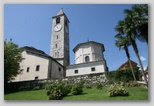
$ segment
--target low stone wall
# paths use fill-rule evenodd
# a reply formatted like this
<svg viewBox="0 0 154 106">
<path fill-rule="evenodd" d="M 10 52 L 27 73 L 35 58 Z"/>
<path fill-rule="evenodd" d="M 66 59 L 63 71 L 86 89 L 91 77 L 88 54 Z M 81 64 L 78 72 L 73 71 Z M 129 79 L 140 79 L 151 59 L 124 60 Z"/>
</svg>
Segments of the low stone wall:
<svg viewBox="0 0 154 106">
<path fill-rule="evenodd" d="M 36 88 L 36 86 L 38 90 L 39 89 L 45 88 L 46 85 L 50 83 L 54 83 L 65 82 L 69 83 L 73 85 L 81 81 L 83 82 L 85 86 L 95 86 L 97 82 L 98 83 L 104 84 L 108 81 L 107 80 L 105 76 L 105 74 L 89 74 L 91 75 L 87 75 L 81 76 L 71 77 L 60 79 L 53 79 L 47 80 L 49 79 L 35 80 L 28 81 L 16 82 L 8 83 L 7 87 L 5 88 L 5 92 L 15 92 L 23 90 L 31 90 Z"/>
<path fill-rule="evenodd" d="M 101 83 L 102 85 L 107 83 L 107 78 L 106 80 L 105 74 L 91 74 L 89 75 L 79 76 L 73 77 L 69 77 L 62 79 L 48 80 L 48 83 L 58 83 L 62 81 L 62 82 L 66 82 L 71 84 L 72 85 L 73 85 L 81 81 L 82 81 L 83 84 L 84 82 L 84 86 L 89 86 L 93 87 L 97 84 L 95 83 Z"/>
</svg>

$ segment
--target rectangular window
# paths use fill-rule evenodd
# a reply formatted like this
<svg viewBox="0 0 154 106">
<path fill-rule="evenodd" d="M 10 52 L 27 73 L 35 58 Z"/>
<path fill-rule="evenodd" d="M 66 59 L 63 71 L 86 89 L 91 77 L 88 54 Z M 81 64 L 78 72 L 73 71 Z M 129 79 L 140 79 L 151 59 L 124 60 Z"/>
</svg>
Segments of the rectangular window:
<svg viewBox="0 0 154 106">
<path fill-rule="evenodd" d="M 37 65 L 36 67 L 36 71 L 39 71 L 40 65 Z"/>
<path fill-rule="evenodd" d="M 27 71 L 28 73 L 30 68 L 28 67 L 27 67 Z"/>
<path fill-rule="evenodd" d="M 74 73 L 77 74 L 78 72 L 78 70 L 75 70 Z"/>
<path fill-rule="evenodd" d="M 60 66 L 58 70 L 61 71 L 61 70 Z"/>
<path fill-rule="evenodd" d="M 57 34 L 57 38 L 58 40 L 58 36 Z"/>
<path fill-rule="evenodd" d="M 38 77 L 35 77 L 35 80 L 38 80 Z"/>
<path fill-rule="evenodd" d="M 58 47 L 56 43 L 55 45 L 56 49 Z"/>
<path fill-rule="evenodd" d="M 94 67 L 90 69 L 92 70 L 90 71 L 95 71 L 95 67 Z"/>
<path fill-rule="evenodd" d="M 57 18 L 56 19 L 56 24 L 60 23 L 60 17 L 59 17 Z"/>
</svg>

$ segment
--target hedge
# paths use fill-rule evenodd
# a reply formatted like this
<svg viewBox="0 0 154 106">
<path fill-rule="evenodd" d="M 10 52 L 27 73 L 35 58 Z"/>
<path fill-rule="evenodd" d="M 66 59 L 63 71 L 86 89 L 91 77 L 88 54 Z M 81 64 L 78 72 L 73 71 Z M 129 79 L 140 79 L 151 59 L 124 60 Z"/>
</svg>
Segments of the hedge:
<svg viewBox="0 0 154 106">
<path fill-rule="evenodd" d="M 126 69 L 122 70 L 118 70 L 109 72 L 106 73 L 107 80 L 108 78 L 109 83 L 114 82 L 121 82 L 119 81 L 126 82 L 133 81 L 134 79 L 132 74 L 132 70 L 130 69 Z M 139 80 L 141 73 L 137 68 L 134 68 L 133 70 L 137 81 L 138 80 Z"/>
</svg>

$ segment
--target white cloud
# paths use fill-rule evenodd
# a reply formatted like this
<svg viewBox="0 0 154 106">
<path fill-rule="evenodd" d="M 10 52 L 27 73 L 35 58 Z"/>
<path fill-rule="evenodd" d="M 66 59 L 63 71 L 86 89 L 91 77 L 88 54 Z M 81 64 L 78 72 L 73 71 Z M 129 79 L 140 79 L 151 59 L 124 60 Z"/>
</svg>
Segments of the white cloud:
<svg viewBox="0 0 154 106">
<path fill-rule="evenodd" d="M 140 57 L 141 61 L 145 61 L 146 59 L 146 58 L 142 56 Z"/>
<path fill-rule="evenodd" d="M 143 70 L 146 70 L 147 68 L 147 66 L 145 66 L 144 65 Z M 141 67 L 139 67 L 139 70 L 141 70 Z"/>
<path fill-rule="evenodd" d="M 144 67 L 144 70 L 148 69 L 147 68 L 147 67 L 148 66 Z"/>
</svg>

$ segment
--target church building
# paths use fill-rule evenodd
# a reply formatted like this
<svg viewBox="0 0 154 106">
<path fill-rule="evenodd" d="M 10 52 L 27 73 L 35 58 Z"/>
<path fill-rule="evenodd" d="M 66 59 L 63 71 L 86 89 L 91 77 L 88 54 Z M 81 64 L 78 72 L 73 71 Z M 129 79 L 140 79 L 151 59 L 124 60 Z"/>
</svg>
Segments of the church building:
<svg viewBox="0 0 154 106">
<path fill-rule="evenodd" d="M 23 50 L 22 55 L 23 59 L 21 63 L 20 64 L 20 69 L 21 73 L 17 75 L 13 81 L 13 82 L 20 81 L 39 80 L 40 79 L 42 80 L 51 79 L 64 78 L 65 75 L 64 66 L 62 65 L 53 58 L 50 56 L 46 54 L 42 51 L 34 48 L 32 47 L 25 46 L 24 48 L 23 46 Z"/>
<path fill-rule="evenodd" d="M 76 46 L 73 50 L 75 54 L 75 64 L 70 65 L 70 52 L 69 47 L 70 43 L 69 36 L 69 24 L 70 22 L 63 10 L 60 10 L 60 11 L 57 15 L 52 17 L 52 30 L 50 50 L 50 56 L 46 54 L 42 51 L 32 47 L 26 47 L 28 46 L 23 47 L 23 51 L 24 50 L 22 54 L 23 58 L 22 62 L 20 64 L 21 69 L 21 73 L 16 77 L 14 81 L 24 81 L 33 80 L 54 79 L 59 79 L 69 77 L 80 76 L 92 74 L 97 73 L 103 74 L 104 72 L 108 70 L 105 59 L 103 53 L 105 50 L 105 48 L 103 44 L 93 41 L 89 41 L 78 44 Z"/>
<path fill-rule="evenodd" d="M 88 42 L 81 43 L 76 46 L 73 50 L 75 54 L 75 64 L 73 65 L 67 66 L 66 69 L 66 77 L 73 76 L 77 76 L 86 75 L 96 73 L 104 74 L 103 73 L 108 70 L 107 69 L 106 60 L 104 59 L 103 52 L 105 51 L 104 46 L 103 44 L 96 42 L 92 41 L 88 41 Z"/>
</svg>

